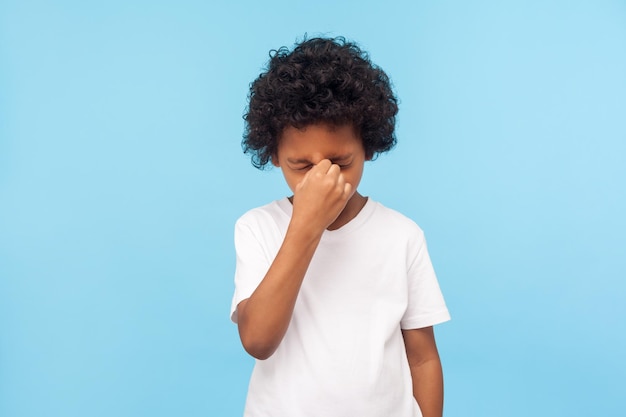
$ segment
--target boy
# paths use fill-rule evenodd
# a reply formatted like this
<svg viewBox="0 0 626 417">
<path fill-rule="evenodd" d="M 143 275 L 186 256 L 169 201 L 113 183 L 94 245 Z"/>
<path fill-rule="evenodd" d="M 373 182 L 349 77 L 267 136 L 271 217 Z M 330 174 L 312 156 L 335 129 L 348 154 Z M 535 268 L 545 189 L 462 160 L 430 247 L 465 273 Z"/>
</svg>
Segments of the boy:
<svg viewBox="0 0 626 417">
<path fill-rule="evenodd" d="M 436 417 L 442 416 L 443 398 L 442 372 L 432 326 L 450 319 L 429 258 L 422 230 L 408 218 L 369 199 L 357 191 L 365 162 L 393 147 L 397 103 L 387 76 L 355 45 L 341 38 L 329 39 L 317 38 L 303 41 L 291 51 L 284 47 L 273 52 L 266 71 L 251 85 L 243 146 L 245 151 L 253 154 L 253 164 L 261 169 L 270 162 L 281 170 L 294 195 L 245 213 L 234 227 L 237 260 L 231 318 L 237 324 L 244 349 L 257 359 L 249 387 L 245 416 L 252 417 Z"/>
</svg>

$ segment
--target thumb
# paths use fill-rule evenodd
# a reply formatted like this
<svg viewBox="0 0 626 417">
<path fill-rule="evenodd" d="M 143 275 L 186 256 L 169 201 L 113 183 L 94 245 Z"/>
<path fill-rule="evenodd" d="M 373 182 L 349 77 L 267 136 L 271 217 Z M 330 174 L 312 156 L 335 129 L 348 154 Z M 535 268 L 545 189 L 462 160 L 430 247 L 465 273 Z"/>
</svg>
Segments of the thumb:
<svg viewBox="0 0 626 417">
<path fill-rule="evenodd" d="M 344 188 L 344 195 L 347 196 L 347 199 L 350 199 L 354 193 L 354 191 L 352 185 L 349 183 L 345 183 Z"/>
<path fill-rule="evenodd" d="M 303 186 L 306 182 L 311 174 L 312 169 L 309 169 L 302 178 L 296 185 L 296 189 L 299 189 L 303 187 Z"/>
</svg>

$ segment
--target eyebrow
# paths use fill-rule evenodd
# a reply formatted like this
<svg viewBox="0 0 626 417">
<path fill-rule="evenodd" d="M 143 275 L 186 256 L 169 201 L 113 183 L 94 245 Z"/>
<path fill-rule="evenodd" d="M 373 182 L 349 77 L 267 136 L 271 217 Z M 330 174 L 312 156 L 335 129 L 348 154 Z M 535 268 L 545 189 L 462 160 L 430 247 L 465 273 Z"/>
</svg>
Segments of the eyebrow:
<svg viewBox="0 0 626 417">
<path fill-rule="evenodd" d="M 352 157 L 352 154 L 345 154 L 343 155 L 334 155 L 324 158 L 330 160 L 333 162 L 340 161 L 344 161 Z M 287 158 L 288 163 L 297 164 L 310 163 L 312 162 L 308 159 L 304 158 Z"/>
</svg>

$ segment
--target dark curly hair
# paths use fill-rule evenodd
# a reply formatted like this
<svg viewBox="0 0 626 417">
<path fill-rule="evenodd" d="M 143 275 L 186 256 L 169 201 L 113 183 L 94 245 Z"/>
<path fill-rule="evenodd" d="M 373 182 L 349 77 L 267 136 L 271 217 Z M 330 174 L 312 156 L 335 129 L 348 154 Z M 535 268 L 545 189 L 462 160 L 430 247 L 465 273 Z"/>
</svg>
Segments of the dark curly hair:
<svg viewBox="0 0 626 417">
<path fill-rule="evenodd" d="M 252 162 L 255 167 L 263 169 L 277 150 L 278 142 L 284 129 L 290 126 L 301 128 L 323 122 L 337 125 L 351 123 L 361 137 L 367 157 L 372 158 L 391 149 L 395 144 L 395 118 L 398 110 L 397 99 L 392 90 L 390 81 L 385 72 L 370 61 L 368 55 L 355 44 L 338 37 L 305 39 L 291 51 L 286 47 L 270 51 L 270 59 L 265 71 L 250 85 L 248 110 L 244 117 L 246 124 L 242 145 L 244 152 L 252 154 Z"/>
</svg>

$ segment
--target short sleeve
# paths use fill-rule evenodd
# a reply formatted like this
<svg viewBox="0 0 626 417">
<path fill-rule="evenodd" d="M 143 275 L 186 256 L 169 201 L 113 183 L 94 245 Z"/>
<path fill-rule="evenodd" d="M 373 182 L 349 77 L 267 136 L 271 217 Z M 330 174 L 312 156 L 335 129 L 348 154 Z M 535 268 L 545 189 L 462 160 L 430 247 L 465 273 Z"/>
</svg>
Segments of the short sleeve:
<svg viewBox="0 0 626 417">
<path fill-rule="evenodd" d="M 401 321 L 401 328 L 405 330 L 423 328 L 444 322 L 450 320 L 450 316 L 448 311 L 435 274 L 428 252 L 426 243 L 423 232 L 420 231 L 420 236 L 416 244 L 412 250 L 414 254 L 408 269 L 408 306 Z"/>
<path fill-rule="evenodd" d="M 235 226 L 234 240 L 236 252 L 235 290 L 231 305 L 230 319 L 237 324 L 237 305 L 242 301 L 250 297 L 264 277 L 271 263 L 258 237 L 254 232 L 252 227 L 248 224 L 240 219 Z"/>
</svg>

